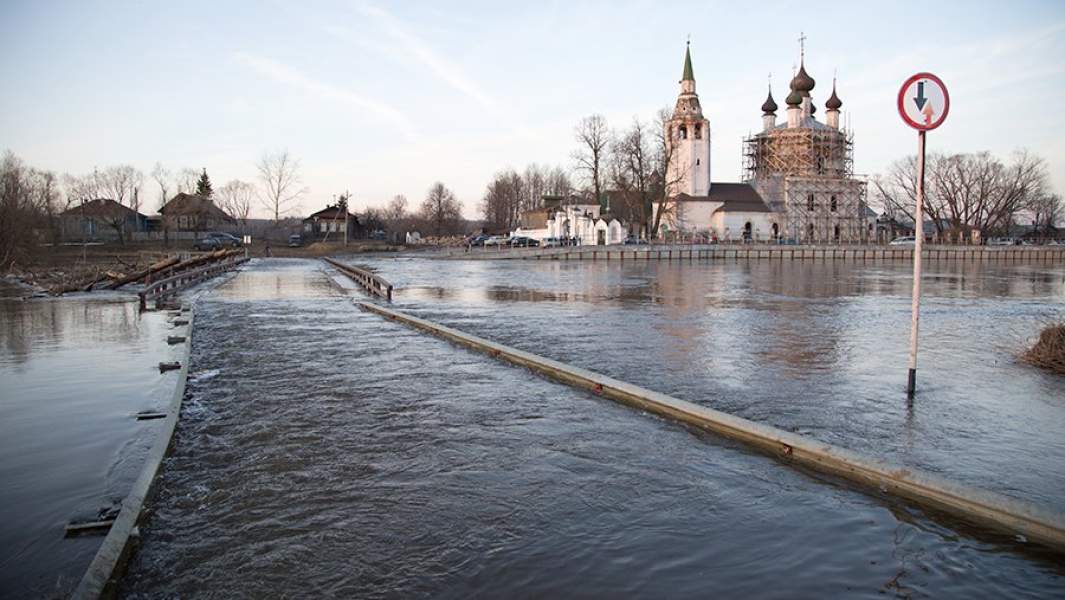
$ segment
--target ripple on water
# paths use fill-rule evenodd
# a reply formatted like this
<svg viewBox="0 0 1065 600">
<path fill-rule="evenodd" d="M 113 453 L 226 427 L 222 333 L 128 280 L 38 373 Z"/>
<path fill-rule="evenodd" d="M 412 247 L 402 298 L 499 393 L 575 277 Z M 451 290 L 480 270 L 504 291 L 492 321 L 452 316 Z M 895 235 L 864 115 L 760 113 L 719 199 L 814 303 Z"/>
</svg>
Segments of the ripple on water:
<svg viewBox="0 0 1065 600">
<path fill-rule="evenodd" d="M 220 370 L 209 382 L 190 386 L 188 404 L 138 551 L 121 590 L 128 597 L 216 595 L 220 597 L 307 596 L 360 597 L 691 597 L 722 596 L 793 597 L 916 595 L 951 597 L 1048 594 L 1061 585 L 1062 567 L 997 538 L 971 539 L 901 506 L 783 466 L 732 444 L 545 380 L 357 310 L 342 294 L 233 300 L 224 286 L 199 304 L 192 365 L 200 372 Z M 331 327 L 275 327 L 247 316 L 251 312 Z M 259 265 L 276 277 L 309 280 L 313 276 L 290 266 Z"/>
</svg>

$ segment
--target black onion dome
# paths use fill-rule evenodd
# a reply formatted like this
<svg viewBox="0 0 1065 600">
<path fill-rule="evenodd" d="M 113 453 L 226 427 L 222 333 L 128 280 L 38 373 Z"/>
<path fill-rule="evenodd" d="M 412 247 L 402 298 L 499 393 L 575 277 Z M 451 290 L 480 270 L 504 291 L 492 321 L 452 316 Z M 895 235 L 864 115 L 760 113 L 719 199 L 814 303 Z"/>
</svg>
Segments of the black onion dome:
<svg viewBox="0 0 1065 600">
<path fill-rule="evenodd" d="M 791 93 L 786 97 L 785 101 L 788 106 L 793 107 L 797 107 L 802 104 L 803 97 L 801 93 L 793 89 Z"/>
<path fill-rule="evenodd" d="M 774 113 L 778 109 L 778 105 L 775 102 L 770 91 L 766 100 L 761 107 L 761 110 L 766 114 L 770 114 Z"/>
<path fill-rule="evenodd" d="M 815 86 L 815 80 L 806 73 L 804 64 L 801 64 L 799 71 L 793 79 L 790 85 L 791 89 L 803 93 L 809 93 Z"/>
<path fill-rule="evenodd" d="M 839 110 L 843 104 L 836 94 L 835 86 L 834 84 L 831 96 L 827 101 L 825 105 L 827 109 L 832 110 Z"/>
</svg>

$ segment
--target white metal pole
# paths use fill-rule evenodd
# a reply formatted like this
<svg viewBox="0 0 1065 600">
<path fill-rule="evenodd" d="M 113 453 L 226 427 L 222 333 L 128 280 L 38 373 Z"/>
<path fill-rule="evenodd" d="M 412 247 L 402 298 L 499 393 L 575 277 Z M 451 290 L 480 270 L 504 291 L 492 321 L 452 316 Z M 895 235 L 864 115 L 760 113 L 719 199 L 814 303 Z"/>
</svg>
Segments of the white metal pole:
<svg viewBox="0 0 1065 600">
<path fill-rule="evenodd" d="M 925 140 L 926 132 L 922 130 L 919 134 L 918 167 L 917 180 L 917 193 L 915 215 L 915 235 L 913 277 L 911 334 L 907 394 L 911 399 L 915 393 L 915 386 L 917 362 L 919 318 L 921 286 L 921 257 L 923 242 L 923 212 L 925 169 Z"/>
</svg>

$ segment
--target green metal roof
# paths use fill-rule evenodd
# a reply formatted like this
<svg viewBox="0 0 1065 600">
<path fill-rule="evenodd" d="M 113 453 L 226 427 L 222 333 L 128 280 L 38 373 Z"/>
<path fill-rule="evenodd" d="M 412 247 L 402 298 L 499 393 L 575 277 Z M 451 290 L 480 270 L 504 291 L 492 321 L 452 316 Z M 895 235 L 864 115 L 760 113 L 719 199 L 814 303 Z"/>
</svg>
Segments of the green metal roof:
<svg viewBox="0 0 1065 600">
<path fill-rule="evenodd" d="M 686 51 L 684 67 L 682 81 L 689 80 L 694 81 L 693 69 L 692 68 L 690 53 L 690 45 L 686 47 Z"/>
</svg>

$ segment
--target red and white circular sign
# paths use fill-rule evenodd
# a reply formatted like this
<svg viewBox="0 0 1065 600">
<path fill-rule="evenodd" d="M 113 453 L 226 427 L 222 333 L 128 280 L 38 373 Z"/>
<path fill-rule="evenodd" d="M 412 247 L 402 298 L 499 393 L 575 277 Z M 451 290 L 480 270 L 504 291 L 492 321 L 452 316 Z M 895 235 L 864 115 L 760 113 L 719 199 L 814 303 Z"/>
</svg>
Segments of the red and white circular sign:
<svg viewBox="0 0 1065 600">
<path fill-rule="evenodd" d="M 949 94 L 943 82 L 936 76 L 930 73 L 918 73 L 907 79 L 900 89 L 898 96 L 898 110 L 903 120 L 913 128 L 923 131 L 935 129 L 943 123 L 949 111 L 950 103 Z"/>
</svg>

